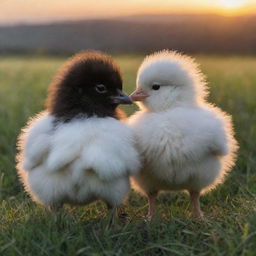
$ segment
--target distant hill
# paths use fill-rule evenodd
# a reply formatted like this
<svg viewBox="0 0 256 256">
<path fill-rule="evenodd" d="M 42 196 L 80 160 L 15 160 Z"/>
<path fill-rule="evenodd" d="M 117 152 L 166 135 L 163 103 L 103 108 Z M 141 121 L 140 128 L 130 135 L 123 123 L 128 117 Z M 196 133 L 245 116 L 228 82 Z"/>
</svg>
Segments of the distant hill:
<svg viewBox="0 0 256 256">
<path fill-rule="evenodd" d="M 88 20 L 73 22 L 62 22 L 49 24 L 4 26 L 0 27 L 0 52 L 28 52 L 69 53 L 89 48 L 92 49 L 97 49 L 109 52 L 149 52 L 166 48 L 179 50 L 190 53 L 214 53 L 237 54 L 256 54 L 256 16 L 227 17 L 215 15 L 139 15 L 102 20 Z"/>
</svg>

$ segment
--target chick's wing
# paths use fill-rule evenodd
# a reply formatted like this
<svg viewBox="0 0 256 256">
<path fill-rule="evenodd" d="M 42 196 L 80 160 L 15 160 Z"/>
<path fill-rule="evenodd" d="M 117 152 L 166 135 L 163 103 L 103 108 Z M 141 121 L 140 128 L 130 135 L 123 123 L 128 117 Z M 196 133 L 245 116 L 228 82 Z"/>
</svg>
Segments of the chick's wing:
<svg viewBox="0 0 256 256">
<path fill-rule="evenodd" d="M 18 161 L 22 168 L 27 171 L 30 171 L 42 163 L 47 156 L 50 149 L 51 134 L 53 126 L 52 124 L 53 118 L 45 113 L 43 112 L 38 115 L 30 120 L 27 125 L 22 131 L 20 136 L 18 140 L 18 146 L 20 153 L 18 156 Z"/>
</svg>

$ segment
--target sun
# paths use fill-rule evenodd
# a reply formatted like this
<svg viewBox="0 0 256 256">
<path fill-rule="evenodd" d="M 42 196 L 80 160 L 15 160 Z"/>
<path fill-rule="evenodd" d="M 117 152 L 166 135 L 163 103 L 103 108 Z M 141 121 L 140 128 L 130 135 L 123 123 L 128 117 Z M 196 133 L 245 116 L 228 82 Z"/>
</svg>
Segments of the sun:
<svg viewBox="0 0 256 256">
<path fill-rule="evenodd" d="M 244 6 L 246 3 L 246 1 L 244 0 L 220 0 L 220 3 L 223 8 L 230 9 L 237 9 Z"/>
</svg>

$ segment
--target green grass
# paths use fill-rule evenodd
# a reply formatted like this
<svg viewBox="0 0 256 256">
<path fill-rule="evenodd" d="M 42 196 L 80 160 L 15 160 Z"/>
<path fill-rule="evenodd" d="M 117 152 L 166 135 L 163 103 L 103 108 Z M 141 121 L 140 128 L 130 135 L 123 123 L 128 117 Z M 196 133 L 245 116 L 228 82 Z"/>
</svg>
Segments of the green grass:
<svg viewBox="0 0 256 256">
<path fill-rule="evenodd" d="M 105 205 L 101 202 L 82 207 L 72 207 L 66 206 L 62 215 L 56 221 L 56 217 L 31 201 L 24 192 L 17 178 L 15 168 L 16 138 L 21 128 L 25 123 L 28 117 L 43 109 L 47 86 L 59 66 L 64 62 L 64 58 L 42 57 L 1 57 L 0 62 L 0 203 L 0 255 L 51 255 L 202 255 L 235 255 L 252 256 L 256 255 L 256 169 L 256 58 L 250 57 L 230 57 L 198 56 L 196 60 L 201 63 L 203 71 L 207 75 L 210 87 L 210 101 L 215 103 L 224 110 L 233 115 L 236 133 L 240 146 L 239 154 L 236 166 L 224 184 L 202 198 L 202 208 L 206 216 L 206 221 L 202 222 L 189 218 L 189 200 L 187 195 L 180 193 L 167 193 L 160 196 L 157 202 L 157 218 L 151 223 L 145 223 L 141 217 L 146 213 L 147 204 L 146 199 L 133 192 L 127 203 L 119 209 L 120 213 L 126 213 L 126 219 L 117 226 L 110 229 L 106 229 L 107 218 Z M 116 59 L 121 66 L 124 74 L 124 90 L 129 93 L 134 89 L 136 72 L 143 56 L 117 56 Z M 132 114 L 136 107 L 131 106 L 124 109 L 128 114 Z"/>
</svg>

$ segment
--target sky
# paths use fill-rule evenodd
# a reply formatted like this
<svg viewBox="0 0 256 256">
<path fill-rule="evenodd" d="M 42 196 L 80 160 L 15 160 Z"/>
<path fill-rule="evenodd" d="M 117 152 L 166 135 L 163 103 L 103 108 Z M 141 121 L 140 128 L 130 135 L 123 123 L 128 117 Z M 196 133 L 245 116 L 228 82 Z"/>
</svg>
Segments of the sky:
<svg viewBox="0 0 256 256">
<path fill-rule="evenodd" d="M 214 13 L 226 15 L 256 14 L 256 0 L 0 0 L 0 23 L 4 24 L 12 23 L 35 23 L 56 21 L 65 20 L 72 20 L 94 18 L 104 18 L 121 16 L 139 14 L 159 14 L 182 13 Z"/>
</svg>

